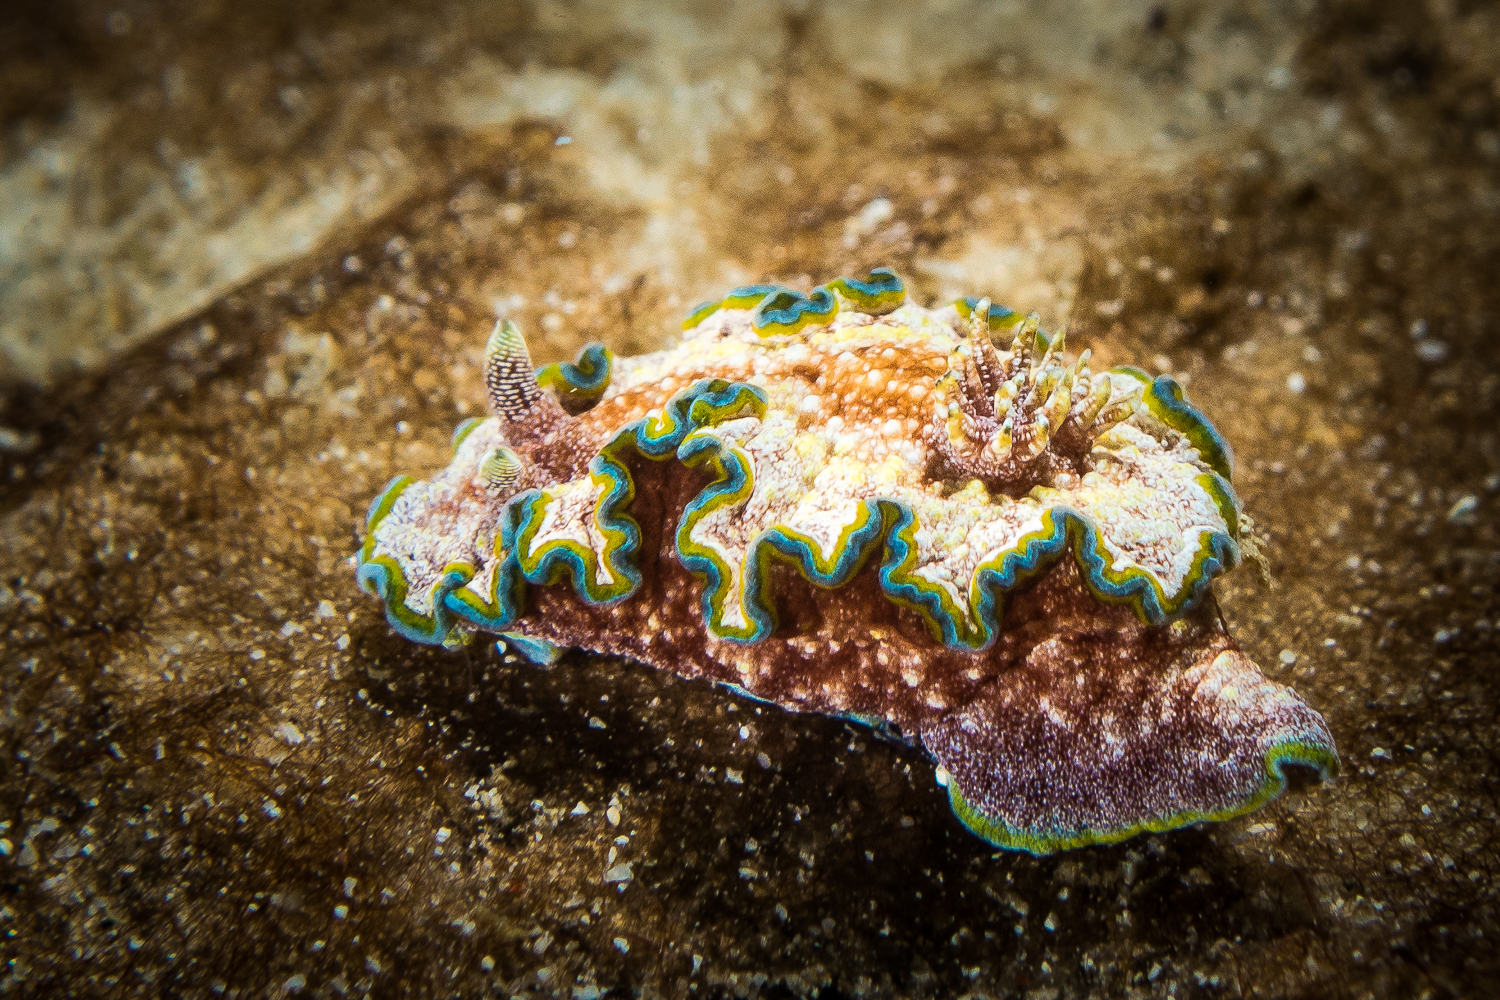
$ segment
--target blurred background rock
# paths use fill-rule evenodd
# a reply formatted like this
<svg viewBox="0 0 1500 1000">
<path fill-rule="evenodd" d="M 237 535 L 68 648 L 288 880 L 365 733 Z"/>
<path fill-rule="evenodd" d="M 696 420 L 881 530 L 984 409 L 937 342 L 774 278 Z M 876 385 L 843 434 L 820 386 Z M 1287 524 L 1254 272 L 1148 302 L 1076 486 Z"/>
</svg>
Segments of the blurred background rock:
<svg viewBox="0 0 1500 1000">
<path fill-rule="evenodd" d="M 745 267 L 712 230 L 737 192 L 808 198 L 806 167 L 825 175 L 866 154 L 849 141 L 866 132 L 907 132 L 999 162 L 1044 139 L 1056 146 L 1057 167 L 1105 175 L 1180 169 L 1206 153 L 1235 164 L 1251 155 L 1301 177 L 1370 151 L 1416 162 L 1431 154 L 1496 157 L 1493 24 L 1487 10 L 1450 4 L 1409 11 L 1307 3 L 1119 5 L 1082 2 L 905 4 L 867 0 L 773 4 L 459 2 L 394 4 L 355 1 L 287 4 L 9 3 L 0 35 L 0 111 L 5 127 L 0 258 L 0 376 L 43 383 L 76 365 L 95 366 L 255 275 L 448 180 L 452 147 L 525 120 L 546 121 L 573 137 L 581 196 L 640 217 L 609 263 L 624 272 L 648 272 L 689 295 L 720 285 Z M 1066 223 L 1039 206 L 1042 248 L 986 234 L 926 269 L 947 293 L 990 281 L 1027 298 L 1027 283 L 1049 284 L 1064 304 L 1078 271 L 1077 250 L 1054 244 Z M 876 236 L 934 214 L 868 206 L 906 188 L 904 164 L 886 163 L 882 190 L 823 192 L 856 237 Z M 950 176 L 948 199 L 1014 202 L 1013 195 Z M 1427 97 L 1444 101 L 1443 123 L 1412 113 Z M 769 144 L 787 154 L 780 163 L 744 154 Z"/>
</svg>

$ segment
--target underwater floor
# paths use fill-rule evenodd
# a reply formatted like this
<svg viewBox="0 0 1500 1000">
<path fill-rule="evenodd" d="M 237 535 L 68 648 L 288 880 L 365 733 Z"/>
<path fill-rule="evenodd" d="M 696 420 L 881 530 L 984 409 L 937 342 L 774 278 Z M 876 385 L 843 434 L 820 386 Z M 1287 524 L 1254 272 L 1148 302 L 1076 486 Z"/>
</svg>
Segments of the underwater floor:
<svg viewBox="0 0 1500 1000">
<path fill-rule="evenodd" d="M 1460 3 L 904 4 L 854 0 L 782 4 L 477 2 L 200 5 L 13 3 L 0 16 L 0 732 L 0 990 L 20 996 L 518 996 L 1435 997 L 1483 995 L 1496 977 L 1500 620 L 1500 10 Z M 792 714 L 623 661 L 571 653 L 549 669 L 506 661 L 488 647 L 425 649 L 394 635 L 350 568 L 368 502 L 394 474 L 440 468 L 454 424 L 483 411 L 481 351 L 496 310 L 520 323 L 540 364 L 600 340 L 622 356 L 666 346 L 692 304 L 751 281 L 811 284 L 884 264 L 924 303 L 982 294 L 1060 326 L 1099 360 L 1173 374 L 1234 447 L 1237 493 L 1263 539 L 1270 582 L 1247 564 L 1216 587 L 1222 614 L 1246 653 L 1328 719 L 1344 772 L 1237 820 L 1044 857 L 995 852 L 956 821 L 927 757 L 834 718 Z"/>
</svg>

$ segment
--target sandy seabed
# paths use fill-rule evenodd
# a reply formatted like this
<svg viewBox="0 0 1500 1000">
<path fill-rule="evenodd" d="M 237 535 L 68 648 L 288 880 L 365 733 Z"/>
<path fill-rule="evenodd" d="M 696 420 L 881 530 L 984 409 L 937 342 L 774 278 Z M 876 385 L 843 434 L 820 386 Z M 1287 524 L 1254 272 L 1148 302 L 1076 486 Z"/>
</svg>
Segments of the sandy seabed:
<svg viewBox="0 0 1500 1000">
<path fill-rule="evenodd" d="M 845 2 L 764 4 L 347 3 L 176 6 L 16 3 L 0 19 L 0 738 L 0 990 L 19 996 L 1097 996 L 1434 997 L 1483 995 L 1496 975 L 1497 613 L 1500 483 L 1500 13 L 1487 5 L 1332 3 L 1147 5 Z M 543 363 L 597 340 L 626 355 L 665 346 L 690 305 L 746 281 L 814 282 L 892 265 L 921 302 L 979 293 L 1041 316 L 1101 359 L 1174 374 L 1236 449 L 1238 493 L 1265 539 L 1273 586 L 1242 567 L 1217 592 L 1244 651 L 1326 715 L 1343 755 L 1344 775 L 1237 821 L 1044 858 L 994 853 L 956 822 L 926 758 L 835 719 L 786 714 L 625 662 L 572 654 L 543 671 L 485 649 L 424 650 L 393 635 L 349 568 L 368 501 L 392 475 L 435 470 L 454 424 L 483 410 L 479 352 L 496 311 L 517 320 Z"/>
</svg>

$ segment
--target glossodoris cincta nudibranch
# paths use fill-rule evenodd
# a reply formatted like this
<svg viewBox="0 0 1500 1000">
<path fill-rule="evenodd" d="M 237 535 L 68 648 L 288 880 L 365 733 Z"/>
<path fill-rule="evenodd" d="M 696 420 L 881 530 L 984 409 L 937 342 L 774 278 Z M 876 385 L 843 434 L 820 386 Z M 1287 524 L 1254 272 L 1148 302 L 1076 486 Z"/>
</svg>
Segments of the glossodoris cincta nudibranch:
<svg viewBox="0 0 1500 1000">
<path fill-rule="evenodd" d="M 425 482 L 399 477 L 372 503 L 357 579 L 383 600 L 390 625 L 417 642 L 457 645 L 484 631 L 535 662 L 550 662 L 564 646 L 584 648 L 715 681 L 786 709 L 835 714 L 898 733 L 934 756 L 958 818 L 995 846 L 1041 854 L 1245 814 L 1280 794 L 1293 767 L 1328 779 L 1339 762 L 1326 722 L 1291 689 L 1267 679 L 1228 634 L 1209 597 L 1212 580 L 1238 563 L 1240 522 L 1228 446 L 1172 379 L 1125 367 L 1097 373 L 1030 317 L 972 298 L 933 311 L 907 301 L 900 279 L 880 268 L 864 279 L 837 279 L 806 294 L 776 286 L 747 286 L 692 312 L 677 347 L 630 359 L 587 347 L 577 363 L 534 368 L 515 326 L 499 322 L 486 347 L 486 384 L 493 415 L 458 427 L 450 465 Z"/>
</svg>

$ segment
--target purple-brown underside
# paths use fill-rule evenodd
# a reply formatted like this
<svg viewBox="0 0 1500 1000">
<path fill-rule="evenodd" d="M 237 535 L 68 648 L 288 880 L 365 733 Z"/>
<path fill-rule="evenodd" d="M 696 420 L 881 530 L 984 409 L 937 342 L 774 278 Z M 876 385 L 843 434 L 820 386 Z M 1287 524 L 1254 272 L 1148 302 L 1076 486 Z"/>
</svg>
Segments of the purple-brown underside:
<svg viewBox="0 0 1500 1000">
<path fill-rule="evenodd" d="M 706 480 L 674 463 L 631 462 L 638 492 L 630 511 L 643 530 L 638 563 L 643 583 L 633 596 L 613 606 L 592 606 L 577 596 L 570 582 L 528 589 L 526 610 L 514 628 L 558 644 L 620 655 L 685 676 L 730 683 L 793 710 L 856 714 L 885 720 L 916 736 L 950 770 L 973 806 L 1017 829 L 1070 828 L 1105 830 L 1192 810 L 1214 812 L 1245 804 L 1266 785 L 1265 754 L 1272 744 L 1300 733 L 1330 738 L 1321 719 L 1294 692 L 1266 679 L 1239 651 L 1210 608 L 1200 608 L 1173 625 L 1147 628 L 1127 608 L 1100 603 L 1082 585 L 1070 558 L 1059 561 L 1034 584 L 1010 595 L 1000 639 L 978 655 L 950 649 L 931 638 L 919 616 L 890 602 L 879 587 L 878 554 L 840 589 L 817 588 L 784 565 L 772 570 L 779 630 L 763 641 L 745 646 L 713 639 L 703 624 L 701 583 L 681 568 L 673 541 L 677 516 Z M 1226 669 L 1240 694 L 1234 719 L 1216 694 Z M 1108 724 L 1116 730 L 1114 745 L 1103 734 Z M 1199 691 L 1204 675 L 1215 682 Z"/>
<path fill-rule="evenodd" d="M 976 697 L 985 680 L 969 681 L 962 674 L 976 667 L 991 673 L 1005 669 L 1014 642 L 1007 636 L 994 649 L 978 656 L 948 649 L 932 639 L 918 616 L 891 603 L 879 589 L 878 556 L 871 558 L 850 583 L 833 590 L 813 586 L 785 565 L 773 568 L 773 598 L 780 624 L 773 636 L 750 645 L 712 638 L 703 622 L 702 583 L 681 567 L 674 544 L 677 516 L 707 482 L 707 477 L 669 462 L 660 464 L 642 460 L 630 463 L 638 491 L 629 513 L 641 526 L 642 542 L 637 562 L 643 583 L 631 597 L 610 606 L 594 606 L 578 597 L 571 583 L 528 588 L 525 612 L 512 628 L 559 644 L 624 656 L 682 675 L 736 684 L 755 695 L 796 710 L 873 715 L 907 728 L 934 715 L 923 699 L 940 691 L 958 705 Z M 902 681 L 899 661 L 921 661 L 926 677 L 916 688 Z M 800 647 L 821 639 L 838 644 L 836 651 L 822 644 L 815 654 Z M 825 693 L 822 684 L 846 684 L 842 694 Z M 756 671 L 748 676 L 737 667 L 749 663 Z M 878 662 L 882 647 L 890 665 Z"/>
</svg>

